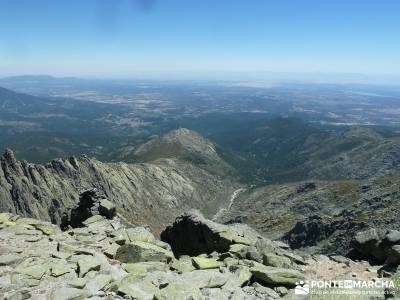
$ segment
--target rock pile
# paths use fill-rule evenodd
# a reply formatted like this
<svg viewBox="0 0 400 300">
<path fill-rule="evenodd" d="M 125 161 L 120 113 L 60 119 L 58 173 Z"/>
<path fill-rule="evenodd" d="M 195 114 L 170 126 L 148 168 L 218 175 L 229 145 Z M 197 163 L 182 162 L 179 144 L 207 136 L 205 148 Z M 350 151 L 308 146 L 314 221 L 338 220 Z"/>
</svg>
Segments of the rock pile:
<svg viewBox="0 0 400 300">
<path fill-rule="evenodd" d="M 305 258 L 295 254 L 285 244 L 263 238 L 250 228 L 243 225 L 222 225 L 209 221 L 196 212 L 189 212 L 182 215 L 161 234 L 164 241 L 158 240 L 147 228 L 130 226 L 122 222 L 109 202 L 105 207 L 103 199 L 93 189 L 82 194 L 80 203 L 70 213 L 64 231 L 52 224 L 7 213 L 0 213 L 0 299 L 58 299 L 138 299 L 142 300 L 219 299 L 276 299 L 282 297 L 291 298 L 297 282 L 315 277 L 324 278 L 323 268 L 335 269 L 338 276 L 348 276 L 355 271 L 367 278 L 376 276 L 376 272 L 366 270 L 368 265 L 353 262 L 345 258 L 311 257 Z"/>
<path fill-rule="evenodd" d="M 374 263 L 380 264 L 385 263 L 381 270 L 397 270 L 398 265 L 400 265 L 400 231 L 394 230 L 379 230 L 372 228 L 371 229 L 359 232 L 356 235 L 352 242 L 353 250 L 350 254 L 354 257 L 367 259 Z"/>
<path fill-rule="evenodd" d="M 88 222 L 104 217 L 108 219 L 112 219 L 116 214 L 116 209 L 115 205 L 108 200 L 96 189 L 92 188 L 93 189 L 86 190 L 80 193 L 79 202 L 72 208 L 63 213 L 60 226 L 64 230 L 70 227 L 74 228 L 83 226 L 85 221 Z"/>
</svg>

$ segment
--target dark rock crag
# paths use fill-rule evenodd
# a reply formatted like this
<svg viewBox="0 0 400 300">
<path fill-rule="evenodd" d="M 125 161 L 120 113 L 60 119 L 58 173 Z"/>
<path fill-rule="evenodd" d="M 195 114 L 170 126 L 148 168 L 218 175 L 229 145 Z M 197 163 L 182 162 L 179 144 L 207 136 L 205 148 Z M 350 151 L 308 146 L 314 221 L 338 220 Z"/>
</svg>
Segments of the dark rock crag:
<svg viewBox="0 0 400 300">
<path fill-rule="evenodd" d="M 79 202 L 72 208 L 68 210 L 62 215 L 60 227 L 65 230 L 69 227 L 75 228 L 78 227 L 83 227 L 83 222 L 91 217 L 98 215 L 104 217 L 108 219 L 112 219 L 116 214 L 116 209 L 115 205 L 108 200 L 102 195 L 98 191 L 97 189 L 93 188 L 92 189 L 86 190 L 81 193 L 79 197 Z"/>
</svg>

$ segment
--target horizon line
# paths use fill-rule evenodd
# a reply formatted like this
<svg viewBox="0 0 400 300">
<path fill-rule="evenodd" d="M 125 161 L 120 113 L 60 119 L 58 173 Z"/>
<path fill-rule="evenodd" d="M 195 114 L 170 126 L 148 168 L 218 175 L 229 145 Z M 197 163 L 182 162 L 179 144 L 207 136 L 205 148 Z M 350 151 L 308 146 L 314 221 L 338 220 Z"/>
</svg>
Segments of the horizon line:
<svg viewBox="0 0 400 300">
<path fill-rule="evenodd" d="M 43 73 L 30 73 L 4 74 L 0 75 L 1 80 L 14 79 L 26 77 L 45 78 L 58 80 L 67 79 L 98 80 L 126 80 L 171 81 L 189 81 L 242 82 L 250 82 L 280 84 L 285 83 L 334 84 L 358 84 L 377 85 L 400 86 L 400 74 L 372 74 L 356 72 L 287 72 L 265 71 L 253 71 L 231 72 L 221 71 L 210 74 L 210 72 L 199 72 L 193 71 L 183 72 L 148 72 L 147 74 L 115 75 L 93 75 L 75 74 L 75 75 Z"/>
</svg>

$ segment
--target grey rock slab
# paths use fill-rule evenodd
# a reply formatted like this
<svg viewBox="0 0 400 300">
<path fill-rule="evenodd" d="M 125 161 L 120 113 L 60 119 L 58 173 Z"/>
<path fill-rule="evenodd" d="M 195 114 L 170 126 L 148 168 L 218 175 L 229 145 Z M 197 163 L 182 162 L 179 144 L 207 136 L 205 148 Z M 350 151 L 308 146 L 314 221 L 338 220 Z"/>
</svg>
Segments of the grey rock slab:
<svg viewBox="0 0 400 300">
<path fill-rule="evenodd" d="M 87 279 L 85 278 L 75 278 L 70 280 L 66 283 L 71 287 L 80 289 L 84 288 L 87 282 Z"/>
<path fill-rule="evenodd" d="M 25 243 L 26 242 L 30 242 L 32 243 L 40 241 L 43 238 L 40 236 L 28 236 L 24 238 Z"/>
<path fill-rule="evenodd" d="M 290 268 L 291 266 L 291 261 L 288 257 L 282 256 L 277 255 L 272 253 L 264 253 L 263 256 L 263 264 L 267 266 L 270 266 L 282 268 Z"/>
<path fill-rule="evenodd" d="M 251 273 L 249 268 L 245 266 L 230 266 L 229 270 L 234 276 L 229 277 L 228 281 L 224 287 L 228 286 L 241 287 L 250 281 L 252 277 L 252 273 Z"/>
<path fill-rule="evenodd" d="M 111 258 L 115 258 L 117 251 L 119 248 L 121 246 L 115 243 L 111 243 L 113 244 L 110 244 L 103 246 L 103 252 L 107 257 Z"/>
<path fill-rule="evenodd" d="M 155 237 L 154 236 L 150 231 L 143 227 L 138 226 L 140 227 L 130 228 L 126 229 L 125 231 L 127 236 L 131 243 L 132 242 L 143 242 L 152 243 L 155 241 Z"/>
<path fill-rule="evenodd" d="M 51 267 L 51 275 L 55 277 L 56 277 L 75 271 L 76 266 L 75 266 L 61 262 L 59 263 L 53 264 Z"/>
<path fill-rule="evenodd" d="M 232 292 L 230 290 L 217 288 L 206 288 L 201 290 L 205 300 L 224 299 L 231 299 Z"/>
<path fill-rule="evenodd" d="M 258 264 L 250 269 L 256 281 L 259 281 L 260 283 L 281 286 L 294 287 L 297 282 L 304 279 L 304 275 L 298 271 L 289 269 L 280 268 L 265 266 L 261 264 Z"/>
<path fill-rule="evenodd" d="M 112 278 L 113 281 L 117 281 L 122 279 L 123 278 L 129 274 L 118 265 L 112 265 L 109 270 L 109 273 Z"/>
<path fill-rule="evenodd" d="M 104 220 L 104 218 L 100 215 L 95 215 L 90 217 L 84 221 L 83 220 L 83 224 L 87 226 L 93 223 L 99 222 Z"/>
<path fill-rule="evenodd" d="M 123 294 L 126 295 L 134 297 L 134 299 L 141 300 L 153 300 L 155 295 L 158 291 L 159 290 L 154 284 L 149 281 L 145 280 L 142 280 L 131 284 L 129 285 L 123 285 L 119 287 L 118 291 Z M 170 298 L 173 299 L 175 298 Z"/>
<path fill-rule="evenodd" d="M 185 258 L 175 259 L 171 262 L 171 265 L 170 265 L 173 270 L 175 270 L 180 273 L 190 272 L 196 269 L 195 268 L 193 265 L 190 257 L 186 258 L 185 260 Z"/>
<path fill-rule="evenodd" d="M 83 277 L 90 271 L 99 271 L 101 266 L 101 262 L 97 259 L 93 257 L 87 256 L 86 257 L 79 259 L 77 263 L 79 272 L 79 277 Z"/>
<path fill-rule="evenodd" d="M 342 263 L 348 265 L 352 262 L 352 260 L 343 256 L 339 255 L 332 255 L 331 257 L 330 255 L 331 260 L 336 261 L 334 262 Z"/>
<path fill-rule="evenodd" d="M 150 272 L 159 271 L 165 271 L 168 269 L 168 265 L 162 262 L 140 262 L 138 263 L 124 263 L 122 264 L 122 268 L 127 272 L 132 274 L 145 274 Z"/>
<path fill-rule="evenodd" d="M 116 206 L 110 201 L 106 199 L 101 199 L 99 205 L 99 213 L 109 219 L 112 219 L 116 214 Z"/>
<path fill-rule="evenodd" d="M 88 295 L 87 291 L 80 289 L 73 288 L 69 287 L 57 287 L 52 291 L 51 295 L 51 299 L 64 300 L 81 300 L 85 299 Z"/>
<path fill-rule="evenodd" d="M 23 300 L 31 298 L 31 293 L 27 290 L 24 289 L 24 290 L 15 291 L 8 293 L 7 294 L 4 298 L 6 300 Z"/>
<path fill-rule="evenodd" d="M 369 229 L 369 230 L 358 232 L 357 233 L 355 236 L 355 240 L 360 244 L 364 244 L 368 242 L 375 242 L 379 240 L 379 237 L 377 231 L 374 229 Z"/>
<path fill-rule="evenodd" d="M 286 287 L 280 286 L 282 287 L 277 287 L 273 289 L 281 296 L 285 296 L 284 295 L 288 294 L 288 289 Z"/>
<path fill-rule="evenodd" d="M 193 264 L 197 269 L 214 269 L 223 266 L 223 262 L 219 261 L 215 260 L 217 259 L 213 259 L 198 257 L 194 257 L 192 258 Z"/>
<path fill-rule="evenodd" d="M 6 254 L 4 255 L 0 255 L 0 266 L 13 265 L 18 263 L 23 260 L 22 259 L 21 255 L 10 254 Z"/>
<path fill-rule="evenodd" d="M 389 242 L 389 243 L 396 244 L 400 243 L 400 231 L 394 230 L 389 230 L 384 239 L 385 240 Z"/>
<path fill-rule="evenodd" d="M 60 228 L 54 225 L 48 224 L 34 224 L 33 226 L 38 230 L 42 232 L 44 235 L 48 235 L 49 236 L 59 234 L 61 230 L 60 229 Z"/>
<path fill-rule="evenodd" d="M 89 280 L 86 284 L 85 289 L 88 290 L 91 295 L 93 295 L 95 294 L 102 289 L 109 283 L 111 282 L 112 278 L 110 275 L 104 274 L 99 274 L 94 278 Z"/>
<path fill-rule="evenodd" d="M 46 265 L 34 265 L 32 266 L 24 267 L 20 269 L 21 274 L 23 274 L 37 280 L 40 280 L 48 270 L 48 266 Z"/>
<path fill-rule="evenodd" d="M 195 286 L 199 288 L 211 288 L 220 287 L 224 285 L 232 275 L 226 273 L 222 273 L 214 269 L 208 270 L 197 270 L 190 272 L 184 273 L 177 278 L 177 282 L 184 283 L 190 286 Z"/>
<path fill-rule="evenodd" d="M 272 299 L 276 299 L 280 298 L 279 294 L 275 291 L 272 289 L 261 285 L 256 282 L 252 286 L 257 293 L 257 294 L 265 296 L 267 298 Z"/>
<path fill-rule="evenodd" d="M 173 283 L 171 284 L 157 292 L 154 297 L 154 300 L 189 300 L 187 299 L 194 300 L 202 300 L 202 294 L 200 290 L 200 289 L 195 286 L 191 285 L 188 285 L 184 283 Z"/>
</svg>

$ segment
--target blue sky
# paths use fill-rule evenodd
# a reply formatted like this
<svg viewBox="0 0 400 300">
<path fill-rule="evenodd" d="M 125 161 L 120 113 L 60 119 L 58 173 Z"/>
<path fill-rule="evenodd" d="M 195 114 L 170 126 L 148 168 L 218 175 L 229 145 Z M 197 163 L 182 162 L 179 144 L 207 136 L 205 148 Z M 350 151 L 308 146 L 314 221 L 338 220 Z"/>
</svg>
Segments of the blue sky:
<svg viewBox="0 0 400 300">
<path fill-rule="evenodd" d="M 76 76 L 123 77 L 158 74 L 165 77 L 175 74 L 219 74 L 277 72 L 343 72 L 377 74 L 400 74 L 400 0 L 326 0 L 115 0 L 0 0 L 0 75 L 31 74 L 44 74 Z"/>
</svg>

